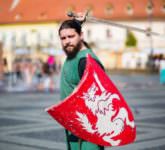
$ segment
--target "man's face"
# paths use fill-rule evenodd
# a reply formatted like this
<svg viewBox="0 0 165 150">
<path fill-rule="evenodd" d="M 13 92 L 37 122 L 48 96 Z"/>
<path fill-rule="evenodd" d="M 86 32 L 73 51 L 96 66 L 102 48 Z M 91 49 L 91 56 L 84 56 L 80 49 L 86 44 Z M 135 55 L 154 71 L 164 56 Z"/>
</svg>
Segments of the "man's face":
<svg viewBox="0 0 165 150">
<path fill-rule="evenodd" d="M 62 29 L 60 32 L 60 38 L 63 50 L 64 50 L 68 57 L 74 57 L 81 48 L 82 44 L 82 34 L 80 35 L 74 30 L 76 29 L 69 28 L 65 28 L 67 29 Z"/>
</svg>

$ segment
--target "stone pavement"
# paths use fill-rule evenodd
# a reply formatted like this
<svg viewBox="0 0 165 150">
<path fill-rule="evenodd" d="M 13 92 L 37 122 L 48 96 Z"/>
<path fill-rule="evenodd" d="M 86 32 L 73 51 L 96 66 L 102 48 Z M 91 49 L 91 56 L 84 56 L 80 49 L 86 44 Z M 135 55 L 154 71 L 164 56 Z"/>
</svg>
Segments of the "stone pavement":
<svg viewBox="0 0 165 150">
<path fill-rule="evenodd" d="M 53 104 L 57 103 L 59 100 L 59 92 L 58 90 L 53 93 L 37 93 L 33 92 L 25 93 L 27 92 L 13 93 L 0 93 L 0 150 L 66 150 L 64 131 L 62 127 L 49 116 L 44 110 L 44 109 Z M 165 148 L 165 92 L 165 86 L 159 84 L 159 75 L 111 75 L 111 78 L 118 87 L 130 106 L 134 113 L 136 123 L 137 127 L 137 135 L 136 142 L 132 144 L 120 147 L 112 147 L 114 148 L 107 147 L 106 150 L 120 150 L 118 149 L 127 150 L 164 150 Z"/>
</svg>

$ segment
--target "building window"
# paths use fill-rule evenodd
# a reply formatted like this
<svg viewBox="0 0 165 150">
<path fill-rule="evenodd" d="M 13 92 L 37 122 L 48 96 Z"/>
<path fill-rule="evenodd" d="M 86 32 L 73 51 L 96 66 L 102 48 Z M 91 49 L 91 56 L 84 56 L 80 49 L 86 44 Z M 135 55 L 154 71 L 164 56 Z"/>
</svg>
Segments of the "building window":
<svg viewBox="0 0 165 150">
<path fill-rule="evenodd" d="M 74 12 L 75 10 L 75 6 L 74 5 L 70 5 L 67 9 L 67 13 L 70 12 Z"/>
<path fill-rule="evenodd" d="M 49 30 L 48 33 L 48 42 L 50 47 L 53 46 L 54 42 L 53 38 L 54 40 L 54 32 L 51 30 Z"/>
<path fill-rule="evenodd" d="M 149 1 L 148 2 L 146 7 L 146 11 L 148 15 L 151 15 L 153 12 L 153 4 L 151 0 Z"/>
<path fill-rule="evenodd" d="M 108 3 L 105 8 L 105 13 L 109 15 L 110 15 L 114 12 L 114 8 L 112 4 L 110 3 Z"/>
<path fill-rule="evenodd" d="M 21 36 L 21 43 L 22 47 L 26 47 L 27 45 L 27 39 L 26 32 L 23 32 Z"/>
<path fill-rule="evenodd" d="M 91 30 L 88 29 L 87 32 L 87 36 L 89 40 L 91 37 Z"/>
<path fill-rule="evenodd" d="M 162 6 L 161 9 L 164 14 L 165 12 L 165 0 L 163 0 Z"/>
<path fill-rule="evenodd" d="M 5 43 L 7 37 L 5 33 L 3 33 L 2 36 L 2 43 Z"/>
<path fill-rule="evenodd" d="M 106 38 L 110 38 L 111 37 L 111 33 L 110 29 L 106 29 Z"/>
<path fill-rule="evenodd" d="M 0 32 L 0 43 L 3 42 L 4 38 L 3 40 L 4 36 L 4 33 L 2 32 Z"/>
<path fill-rule="evenodd" d="M 86 7 L 86 10 L 91 17 L 93 13 L 93 6 L 94 5 L 90 4 Z"/>
<path fill-rule="evenodd" d="M 11 45 L 14 49 L 16 46 L 16 33 L 14 32 L 12 34 L 11 41 Z"/>
<path fill-rule="evenodd" d="M 44 11 L 40 13 L 39 18 L 40 19 L 46 19 L 47 17 L 47 13 L 48 12 Z"/>
<path fill-rule="evenodd" d="M 134 10 L 133 9 L 133 5 L 130 3 L 129 2 L 126 6 L 126 11 L 128 15 L 133 15 Z"/>
<path fill-rule="evenodd" d="M 22 13 L 19 13 L 15 15 L 15 20 L 18 21 L 22 19 L 23 15 Z"/>
</svg>

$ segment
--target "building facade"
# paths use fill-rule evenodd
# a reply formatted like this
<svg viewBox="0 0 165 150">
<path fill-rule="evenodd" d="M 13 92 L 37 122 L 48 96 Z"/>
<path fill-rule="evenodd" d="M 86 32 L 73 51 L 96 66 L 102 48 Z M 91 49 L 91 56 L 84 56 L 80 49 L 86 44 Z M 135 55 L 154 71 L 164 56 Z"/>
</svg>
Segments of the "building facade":
<svg viewBox="0 0 165 150">
<path fill-rule="evenodd" d="M 132 31 L 137 40 L 136 52 L 126 50 L 125 42 L 127 34 L 127 30 L 114 26 L 98 23 L 86 22 L 83 28 L 85 40 L 91 44 L 93 48 L 102 58 L 108 69 L 130 67 L 125 64 L 132 64 L 130 68 L 134 69 L 139 65 L 134 65 L 139 63 L 139 59 L 143 65 L 140 65 L 144 70 L 148 55 L 153 54 L 165 53 L 165 7 L 165 0 L 141 0 L 137 1 L 133 0 L 119 0 L 115 1 L 111 0 L 107 1 L 105 0 L 97 2 L 93 0 L 72 2 L 72 0 L 67 1 L 61 0 L 62 1 L 51 0 L 47 1 L 41 0 L 31 1 L 33 0 L 23 1 L 24 0 L 13 1 L 7 0 L 9 1 L 1 1 L 0 22 L 0 40 L 3 44 L 4 57 L 6 53 L 11 53 L 12 58 L 7 58 L 10 64 L 17 57 L 27 56 L 25 57 L 34 58 L 34 52 L 42 53 L 46 56 L 50 54 L 57 55 L 63 55 L 58 37 L 58 28 L 61 21 L 68 18 L 66 14 L 69 11 L 74 11 L 76 12 L 89 10 L 89 15 L 99 18 L 113 21 L 120 24 L 127 25 L 159 33 L 159 36 L 152 36 L 148 34 Z M 103 57 L 104 53 L 108 53 L 107 58 Z M 135 55 L 136 55 L 137 59 L 133 59 Z M 99 51 L 104 51 L 101 53 L 97 52 Z M 130 60 L 129 63 L 125 60 Z M 125 58 L 129 56 L 129 59 Z"/>
</svg>

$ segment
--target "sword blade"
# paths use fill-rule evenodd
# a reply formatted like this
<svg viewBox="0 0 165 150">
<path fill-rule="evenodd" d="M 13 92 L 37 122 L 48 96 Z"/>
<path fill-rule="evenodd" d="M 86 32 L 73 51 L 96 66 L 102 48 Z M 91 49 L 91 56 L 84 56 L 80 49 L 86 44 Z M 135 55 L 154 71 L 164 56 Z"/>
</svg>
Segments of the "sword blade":
<svg viewBox="0 0 165 150">
<path fill-rule="evenodd" d="M 122 25 L 124 24 L 117 23 L 113 21 L 102 19 L 89 16 L 88 15 L 88 11 L 85 16 L 85 20 L 83 21 L 87 20 L 86 21 L 97 23 L 101 23 L 106 24 L 117 27 L 129 30 L 132 30 L 143 33 L 150 35 L 159 36 L 161 37 L 162 35 L 159 33 L 151 31 L 147 29 L 142 29 L 137 27 L 126 25 Z M 69 17 L 73 17 L 75 18 L 79 16 L 75 13 L 71 12 L 70 12 L 67 14 Z"/>
<path fill-rule="evenodd" d="M 115 27 L 124 28 L 122 29 L 132 30 L 143 33 L 152 35 L 156 36 L 160 36 L 162 35 L 156 32 L 153 32 L 146 29 L 143 29 L 127 25 L 125 25 L 118 23 L 108 20 L 100 19 L 92 17 L 87 16 L 86 19 L 87 21 L 97 23 L 102 23 L 114 26 Z"/>
</svg>

